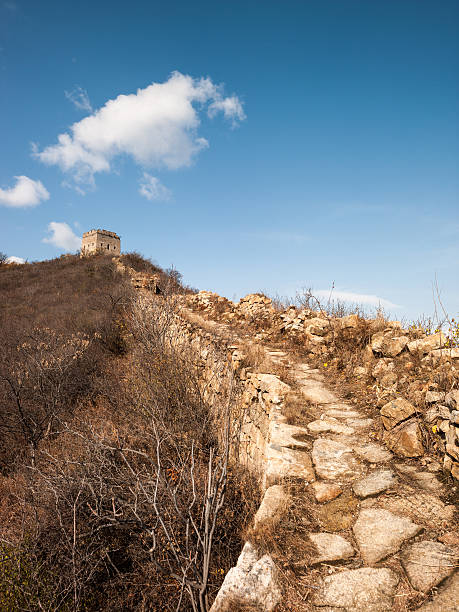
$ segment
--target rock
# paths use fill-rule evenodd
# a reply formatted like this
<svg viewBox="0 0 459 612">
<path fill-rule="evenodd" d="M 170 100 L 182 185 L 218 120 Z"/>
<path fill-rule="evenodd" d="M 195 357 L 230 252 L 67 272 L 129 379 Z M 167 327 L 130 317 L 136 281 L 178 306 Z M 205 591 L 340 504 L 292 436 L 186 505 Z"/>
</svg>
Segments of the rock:
<svg viewBox="0 0 459 612">
<path fill-rule="evenodd" d="M 309 430 L 315 433 L 331 432 L 337 434 L 350 435 L 354 433 L 354 429 L 341 423 L 335 419 L 330 417 L 327 419 L 322 419 L 310 422 L 307 426 Z"/>
<path fill-rule="evenodd" d="M 337 320 L 341 329 L 343 329 L 356 328 L 359 324 L 359 319 L 358 315 L 354 314 L 352 314 L 341 318 Z"/>
<path fill-rule="evenodd" d="M 371 565 L 391 554 L 397 552 L 404 541 L 409 539 L 418 533 L 422 528 L 407 518 L 395 515 L 386 510 L 374 508 L 361 509 L 358 519 L 354 525 L 353 530 L 357 542 L 363 559 L 365 563 Z"/>
<path fill-rule="evenodd" d="M 266 466 L 263 485 L 265 488 L 278 483 L 285 477 L 299 478 L 311 483 L 315 478 L 314 472 L 309 453 L 280 446 L 269 444 L 266 451 Z"/>
<path fill-rule="evenodd" d="M 459 407 L 459 390 L 455 390 L 451 391 L 446 395 L 445 402 L 448 407 L 454 409 Z"/>
<path fill-rule="evenodd" d="M 449 580 L 448 580 L 434 596 L 433 601 L 427 602 L 418 608 L 417 612 L 458 612 L 459 590 L 459 573 L 457 573 Z"/>
<path fill-rule="evenodd" d="M 442 332 L 438 332 L 438 333 L 430 335 L 423 339 L 414 340 L 408 343 L 407 346 L 408 350 L 412 353 L 419 353 L 424 354 L 428 353 L 432 350 L 442 348 L 445 344 L 447 340 L 446 336 Z"/>
<path fill-rule="evenodd" d="M 317 549 L 317 556 L 315 556 L 312 562 L 313 564 L 329 561 L 333 561 L 351 558 L 356 553 L 349 542 L 339 535 L 326 533 L 317 533 L 315 534 L 309 534 L 309 537 Z"/>
<path fill-rule="evenodd" d="M 343 610 L 343 612 L 387 612 L 393 609 L 393 599 L 399 579 L 393 571 L 385 568 L 379 569 L 363 568 L 359 569 L 344 571 L 324 578 L 313 598 L 313 604 L 320 607 L 328 606 L 332 610 Z"/>
<path fill-rule="evenodd" d="M 391 335 L 387 335 L 383 332 L 378 332 L 372 336 L 371 345 L 373 352 L 381 354 L 384 357 L 396 357 L 403 351 L 408 342 L 408 338 L 404 336 L 400 336 L 392 337 Z"/>
<path fill-rule="evenodd" d="M 266 490 L 262 501 L 254 517 L 254 530 L 262 524 L 266 525 L 268 523 L 273 526 L 278 522 L 281 516 L 288 506 L 290 497 L 281 485 L 272 485 Z"/>
<path fill-rule="evenodd" d="M 415 589 L 426 592 L 438 584 L 453 573 L 458 558 L 452 549 L 439 542 L 431 541 L 423 541 L 411 544 L 407 549 L 402 552 L 400 556 L 402 564 L 408 576 L 410 582 Z"/>
<path fill-rule="evenodd" d="M 362 414 L 356 411 L 350 410 L 344 410 L 330 409 L 325 411 L 324 415 L 328 417 L 339 418 L 347 419 L 348 418 L 359 418 L 363 415 Z"/>
<path fill-rule="evenodd" d="M 334 479 L 341 477 L 354 476 L 358 469 L 358 465 L 352 454 L 352 448 L 343 444 L 328 439 L 320 438 L 314 442 L 311 456 L 318 476 L 325 479 Z"/>
<path fill-rule="evenodd" d="M 388 373 L 394 369 L 394 362 L 390 359 L 385 358 L 377 360 L 379 361 L 372 370 L 372 376 L 376 379 L 380 379 Z"/>
<path fill-rule="evenodd" d="M 395 385 L 396 385 L 398 379 L 397 375 L 393 372 L 389 372 L 380 378 L 379 382 L 381 386 L 385 389 L 389 389 Z"/>
<path fill-rule="evenodd" d="M 393 451 L 396 455 L 406 457 L 415 457 L 422 456 L 424 452 L 422 441 L 422 436 L 420 428 L 416 421 L 410 421 L 410 422 L 402 424 L 389 431 L 384 432 L 383 439 L 389 449 Z"/>
<path fill-rule="evenodd" d="M 457 360 L 459 360 L 459 348 L 442 348 L 430 351 L 427 355 L 423 360 L 432 360 L 435 365 L 442 362 L 453 362 L 457 363 Z"/>
<path fill-rule="evenodd" d="M 459 551 L 459 531 L 449 531 L 444 534 L 438 538 L 439 541 L 447 545 L 447 546 L 457 548 Z"/>
<path fill-rule="evenodd" d="M 444 488 L 442 484 L 434 474 L 430 472 L 422 472 L 414 472 L 412 476 L 421 489 L 428 491 L 435 492 L 438 494 L 444 494 Z"/>
<path fill-rule="evenodd" d="M 353 487 L 354 493 L 359 497 L 363 498 L 377 494 L 393 486 L 397 480 L 394 474 L 391 470 L 379 470 L 374 472 L 362 479 L 354 482 Z"/>
<path fill-rule="evenodd" d="M 405 399 L 400 397 L 390 401 L 383 406 L 380 411 L 382 418 L 383 424 L 386 429 L 391 429 L 401 422 L 412 416 L 416 411 L 415 407 Z"/>
<path fill-rule="evenodd" d="M 370 443 L 364 446 L 357 446 L 353 448 L 354 452 L 360 457 L 365 460 L 371 463 L 384 463 L 389 461 L 393 457 L 392 453 L 387 450 L 383 447 L 374 443 Z"/>
<path fill-rule="evenodd" d="M 445 400 L 445 393 L 443 392 L 431 391 L 427 391 L 425 396 L 425 400 L 426 404 L 435 404 L 433 403 L 441 402 Z"/>
<path fill-rule="evenodd" d="M 451 522 L 454 518 L 455 510 L 455 506 L 446 504 L 439 499 L 438 496 L 428 492 L 420 491 L 417 483 L 413 481 L 413 486 L 406 490 L 399 496 L 390 496 L 382 497 L 377 500 L 378 505 L 387 510 L 394 513 L 406 515 L 415 519 L 420 524 L 430 529 L 437 529 L 450 526 Z M 363 500 L 362 505 L 367 501 L 374 502 L 374 499 Z"/>
<path fill-rule="evenodd" d="M 316 500 L 321 503 L 330 501 L 336 498 L 342 493 L 342 489 L 337 485 L 320 481 L 316 481 L 311 484 L 313 489 Z"/>
<path fill-rule="evenodd" d="M 314 404 L 330 404 L 335 403 L 338 401 L 336 396 L 330 391 L 319 381 L 311 379 L 300 379 L 301 385 L 301 390 L 306 400 Z"/>
<path fill-rule="evenodd" d="M 330 330 L 330 326 L 328 320 L 323 319 L 319 318 L 313 318 L 306 321 L 305 325 L 305 330 L 311 334 L 320 337 L 326 335 Z"/>
<path fill-rule="evenodd" d="M 431 423 L 440 418 L 443 419 L 449 419 L 450 415 L 449 409 L 445 406 L 438 404 L 433 406 L 427 410 L 424 416 L 424 420 L 429 423 Z"/>
<path fill-rule="evenodd" d="M 279 377 L 273 374 L 257 374 L 252 377 L 252 383 L 260 389 L 262 393 L 266 394 L 266 398 L 284 396 L 290 391 L 290 386 L 280 380 Z"/>
<path fill-rule="evenodd" d="M 253 606 L 254 610 L 270 612 L 275 609 L 281 598 L 281 591 L 278 585 L 277 571 L 274 563 L 269 555 L 265 555 L 259 558 L 257 552 L 250 543 L 247 541 L 238 559 L 237 565 L 229 570 L 209 612 L 231 612 L 242 605 Z"/>
</svg>

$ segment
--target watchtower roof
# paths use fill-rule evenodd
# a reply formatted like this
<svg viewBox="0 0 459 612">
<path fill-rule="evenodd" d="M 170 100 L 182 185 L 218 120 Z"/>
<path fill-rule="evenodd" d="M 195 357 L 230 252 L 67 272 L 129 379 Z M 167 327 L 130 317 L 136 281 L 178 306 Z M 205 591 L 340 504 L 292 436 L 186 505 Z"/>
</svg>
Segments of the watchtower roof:
<svg viewBox="0 0 459 612">
<path fill-rule="evenodd" d="M 113 232 L 107 231 L 109 230 L 99 229 L 92 229 L 87 232 L 83 232 L 83 237 L 85 237 L 97 234 L 103 235 L 114 238 L 120 239 L 120 236 Z"/>
</svg>

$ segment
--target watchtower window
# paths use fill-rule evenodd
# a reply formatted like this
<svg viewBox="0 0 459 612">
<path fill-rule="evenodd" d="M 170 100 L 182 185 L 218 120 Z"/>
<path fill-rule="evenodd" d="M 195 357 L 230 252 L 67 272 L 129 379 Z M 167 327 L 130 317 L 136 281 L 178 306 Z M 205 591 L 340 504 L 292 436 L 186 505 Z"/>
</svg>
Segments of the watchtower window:
<svg viewBox="0 0 459 612">
<path fill-rule="evenodd" d="M 111 248 L 110 247 L 109 243 L 108 245 L 107 243 L 107 249 Z"/>
</svg>

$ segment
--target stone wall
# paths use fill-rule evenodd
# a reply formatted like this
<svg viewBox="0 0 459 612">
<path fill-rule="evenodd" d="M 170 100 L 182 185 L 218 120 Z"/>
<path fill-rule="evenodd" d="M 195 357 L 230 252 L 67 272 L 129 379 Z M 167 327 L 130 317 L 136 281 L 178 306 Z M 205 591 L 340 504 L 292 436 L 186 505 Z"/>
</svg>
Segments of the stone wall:
<svg viewBox="0 0 459 612">
<path fill-rule="evenodd" d="M 355 314 L 342 317 L 328 316 L 325 312 L 292 306 L 282 310 L 275 309 L 270 299 L 259 294 L 248 295 L 237 304 L 206 290 L 187 297 L 189 306 L 212 318 L 233 324 L 253 327 L 253 337 L 259 341 L 291 342 L 312 358 L 320 358 L 332 365 L 340 362 L 346 343 L 353 345 L 357 339 L 366 348 L 356 350 L 347 369 L 349 378 L 354 380 L 376 405 L 383 412 L 389 410 L 394 401 L 406 401 L 403 417 L 398 422 L 381 419 L 386 431 L 384 440 L 389 448 L 401 457 L 420 457 L 428 450 L 441 455 L 444 470 L 459 480 L 459 349 L 457 335 L 446 335 L 440 331 L 434 333 L 418 328 L 405 329 L 399 321 L 389 321 L 383 318 L 365 319 Z"/>
</svg>

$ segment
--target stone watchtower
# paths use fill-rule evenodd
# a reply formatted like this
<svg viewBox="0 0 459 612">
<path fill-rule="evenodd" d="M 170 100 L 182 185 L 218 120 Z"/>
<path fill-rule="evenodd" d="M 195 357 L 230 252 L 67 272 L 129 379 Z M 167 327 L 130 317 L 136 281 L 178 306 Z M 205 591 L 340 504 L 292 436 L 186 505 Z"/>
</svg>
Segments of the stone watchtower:
<svg viewBox="0 0 459 612">
<path fill-rule="evenodd" d="M 105 230 L 97 229 L 93 229 L 84 233 L 83 232 L 81 251 L 81 256 L 91 255 L 97 253 L 104 254 L 114 254 L 119 255 L 121 251 L 120 248 L 120 238 L 116 233 Z"/>
</svg>

